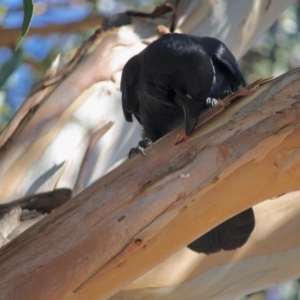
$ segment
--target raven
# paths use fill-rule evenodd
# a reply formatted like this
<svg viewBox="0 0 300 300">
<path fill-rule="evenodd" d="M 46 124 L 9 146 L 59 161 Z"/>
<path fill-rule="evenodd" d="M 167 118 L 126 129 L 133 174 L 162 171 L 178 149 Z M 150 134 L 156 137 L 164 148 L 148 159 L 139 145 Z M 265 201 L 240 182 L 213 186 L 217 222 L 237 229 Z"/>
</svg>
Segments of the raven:
<svg viewBox="0 0 300 300">
<path fill-rule="evenodd" d="M 122 103 L 124 115 L 127 121 L 132 122 L 132 114 L 140 122 L 144 129 L 143 138 L 137 149 L 143 153 L 143 148 L 154 142 L 180 125 L 184 123 L 187 138 L 194 129 L 201 112 L 209 106 L 214 104 L 218 100 L 224 98 L 246 84 L 236 60 L 228 48 L 220 41 L 214 38 L 172 33 L 164 35 L 152 43 L 140 53 L 132 57 L 124 66 L 121 81 Z M 191 250 L 208 254 L 217 252 L 221 250 L 232 250 L 242 246 L 248 239 L 254 228 L 255 222 L 253 210 L 250 208 L 224 222 L 188 245 Z"/>
<path fill-rule="evenodd" d="M 189 135 L 193 130 L 209 96 L 214 77 L 214 72 L 210 57 L 202 46 L 194 40 L 194 37 L 178 34 L 166 34 L 156 41 L 152 43 L 143 51 L 129 60 L 124 67 L 121 80 L 122 102 L 124 114 L 127 121 L 132 122 L 132 113 L 142 125 L 144 129 L 144 136 L 154 142 L 183 123 L 185 121 L 186 134 Z"/>
</svg>

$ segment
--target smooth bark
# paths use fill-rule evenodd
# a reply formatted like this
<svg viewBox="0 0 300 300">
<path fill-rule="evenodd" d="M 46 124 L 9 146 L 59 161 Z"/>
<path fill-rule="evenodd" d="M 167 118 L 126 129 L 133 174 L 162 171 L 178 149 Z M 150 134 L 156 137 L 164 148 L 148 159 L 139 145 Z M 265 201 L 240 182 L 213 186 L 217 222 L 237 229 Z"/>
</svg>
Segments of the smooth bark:
<svg viewBox="0 0 300 300">
<path fill-rule="evenodd" d="M 146 151 L 148 157 L 139 156 L 118 167 L 7 245 L 0 251 L 0 264 L 5 276 L 1 276 L 0 287 L 0 299 L 37 299 L 41 298 L 54 299 L 106 299 L 181 248 L 219 223 L 245 209 L 267 199 L 300 189 L 300 150 L 300 110 L 299 95 L 300 69 L 260 86 L 254 94 L 232 104 L 221 113 L 197 129 L 190 140 L 174 147 L 174 141 L 183 133 L 182 129 L 175 130 Z"/>
</svg>

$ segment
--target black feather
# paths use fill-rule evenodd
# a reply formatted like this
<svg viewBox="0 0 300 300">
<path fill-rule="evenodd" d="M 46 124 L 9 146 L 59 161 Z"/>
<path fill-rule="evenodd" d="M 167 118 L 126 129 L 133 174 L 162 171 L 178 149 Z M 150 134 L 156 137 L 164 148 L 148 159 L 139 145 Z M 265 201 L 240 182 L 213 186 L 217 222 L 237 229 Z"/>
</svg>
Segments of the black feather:
<svg viewBox="0 0 300 300">
<path fill-rule="evenodd" d="M 129 60 L 124 67 L 121 84 L 123 112 L 127 121 L 132 121 L 132 113 L 142 125 L 144 129 L 144 137 L 148 138 L 154 142 L 184 122 L 186 134 L 190 135 L 194 128 L 200 114 L 206 107 L 207 97 L 221 99 L 246 84 L 239 67 L 234 57 L 227 47 L 219 40 L 207 37 L 202 38 L 184 34 L 167 34 L 151 44 L 143 51 Z M 230 250 L 238 248 L 246 242 L 254 227 L 255 222 L 252 207 L 216 227 L 192 243 L 188 247 L 198 252 L 212 253 L 222 250 Z"/>
</svg>

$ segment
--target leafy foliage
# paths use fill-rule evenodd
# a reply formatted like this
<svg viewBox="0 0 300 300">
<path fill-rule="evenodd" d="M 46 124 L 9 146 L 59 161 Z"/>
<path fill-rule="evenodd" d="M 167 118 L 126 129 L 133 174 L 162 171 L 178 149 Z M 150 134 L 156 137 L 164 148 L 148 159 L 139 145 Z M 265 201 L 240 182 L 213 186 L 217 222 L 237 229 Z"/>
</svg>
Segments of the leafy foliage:
<svg viewBox="0 0 300 300">
<path fill-rule="evenodd" d="M 21 62 L 22 52 L 21 48 L 18 48 L 10 58 L 10 59 L 3 64 L 0 70 L 0 88 L 2 87 L 10 76 L 17 68 Z"/>
<path fill-rule="evenodd" d="M 24 15 L 23 22 L 22 26 L 21 35 L 17 44 L 16 49 L 19 47 L 23 40 L 29 29 L 33 14 L 34 10 L 34 5 L 33 0 L 23 0 L 24 10 Z"/>
</svg>

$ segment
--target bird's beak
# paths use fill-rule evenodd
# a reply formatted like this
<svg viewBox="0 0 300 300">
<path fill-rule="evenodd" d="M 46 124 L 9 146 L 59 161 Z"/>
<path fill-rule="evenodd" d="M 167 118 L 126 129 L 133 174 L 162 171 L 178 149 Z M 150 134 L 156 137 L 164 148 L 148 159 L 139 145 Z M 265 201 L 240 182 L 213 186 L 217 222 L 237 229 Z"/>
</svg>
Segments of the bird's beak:
<svg viewBox="0 0 300 300">
<path fill-rule="evenodd" d="M 184 112 L 185 122 L 185 132 L 187 136 L 190 136 L 196 125 L 201 112 L 203 109 L 203 103 L 201 102 L 197 102 L 193 99 L 190 97 L 186 96 L 182 103 L 183 108 Z"/>
</svg>

